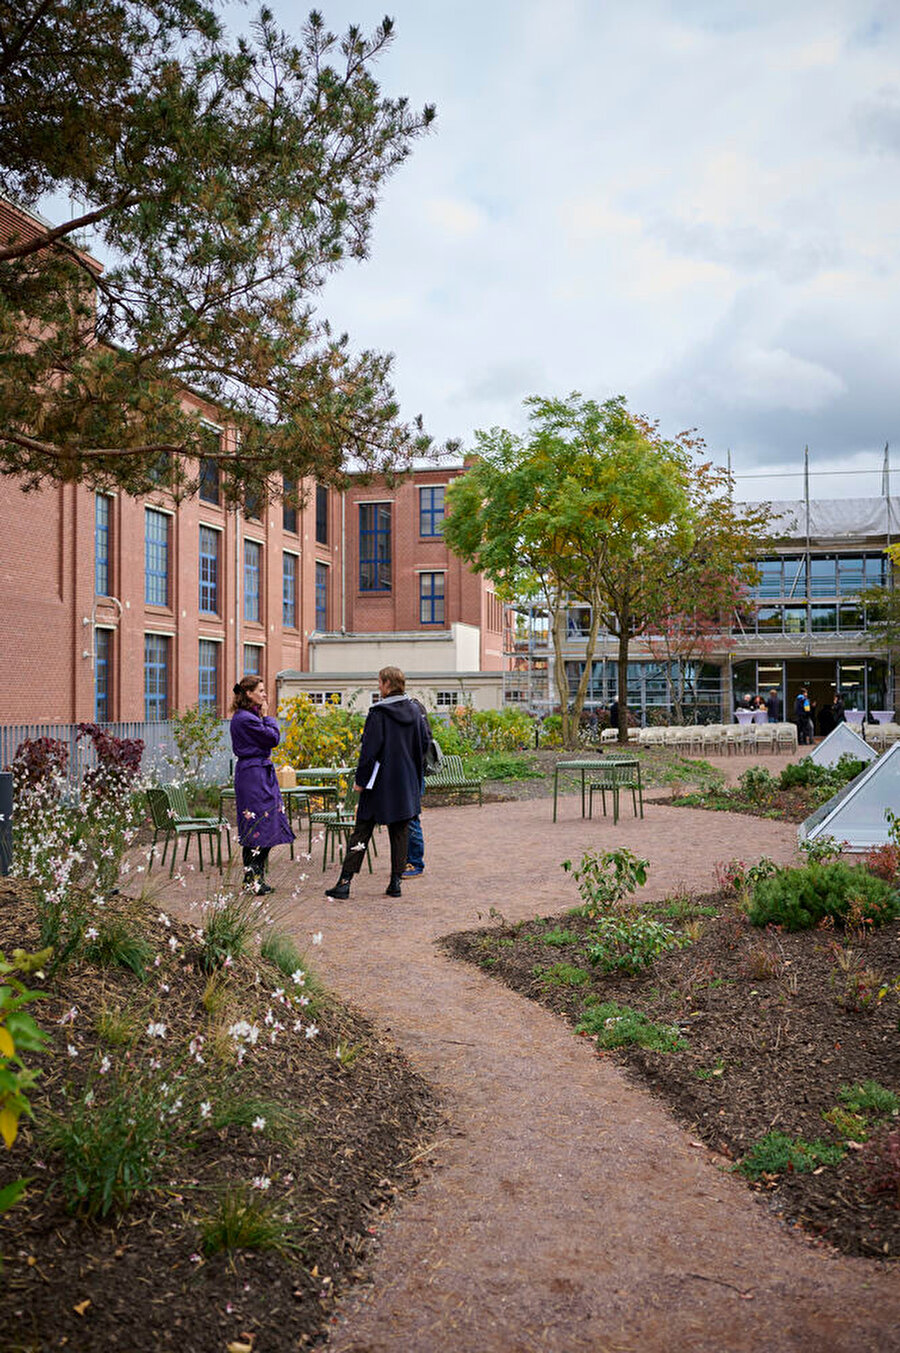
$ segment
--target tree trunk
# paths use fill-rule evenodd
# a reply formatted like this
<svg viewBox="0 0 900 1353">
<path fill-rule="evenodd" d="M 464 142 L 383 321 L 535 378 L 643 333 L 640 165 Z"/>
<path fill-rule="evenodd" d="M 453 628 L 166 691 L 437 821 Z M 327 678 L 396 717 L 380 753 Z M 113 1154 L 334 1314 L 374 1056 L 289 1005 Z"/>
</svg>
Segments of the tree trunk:
<svg viewBox="0 0 900 1353">
<path fill-rule="evenodd" d="M 630 619 L 627 615 L 620 618 L 620 629 L 618 637 L 618 662 L 617 685 L 618 717 L 618 743 L 623 744 L 627 743 L 628 738 L 627 701 L 627 672 L 630 636 Z"/>
<path fill-rule="evenodd" d="M 551 614 L 554 680 L 560 704 L 561 730 L 562 743 L 565 748 L 571 748 L 574 744 L 569 707 L 568 683 L 563 652 L 563 629 L 565 608 L 557 603 L 549 606 Z"/>
<path fill-rule="evenodd" d="M 594 600 L 592 604 L 591 623 L 585 646 L 585 658 L 582 674 L 575 695 L 570 713 L 570 724 L 572 729 L 573 743 L 576 740 L 588 688 L 591 681 L 593 664 L 600 624 L 600 608 Z"/>
</svg>

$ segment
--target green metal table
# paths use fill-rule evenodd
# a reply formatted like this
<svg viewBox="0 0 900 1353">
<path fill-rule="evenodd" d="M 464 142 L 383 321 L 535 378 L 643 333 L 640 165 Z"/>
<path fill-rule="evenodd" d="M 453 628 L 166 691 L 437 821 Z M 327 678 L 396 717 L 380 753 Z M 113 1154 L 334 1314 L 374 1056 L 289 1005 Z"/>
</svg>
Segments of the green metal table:
<svg viewBox="0 0 900 1353">
<path fill-rule="evenodd" d="M 579 775 L 581 788 L 581 816 L 585 817 L 585 799 L 587 779 L 591 771 L 602 765 L 613 762 L 638 765 L 638 773 L 640 774 L 640 759 L 625 753 L 606 753 L 599 758 L 563 760 L 557 763 L 554 773 L 553 822 L 557 822 L 559 778 L 561 774 Z"/>
</svg>

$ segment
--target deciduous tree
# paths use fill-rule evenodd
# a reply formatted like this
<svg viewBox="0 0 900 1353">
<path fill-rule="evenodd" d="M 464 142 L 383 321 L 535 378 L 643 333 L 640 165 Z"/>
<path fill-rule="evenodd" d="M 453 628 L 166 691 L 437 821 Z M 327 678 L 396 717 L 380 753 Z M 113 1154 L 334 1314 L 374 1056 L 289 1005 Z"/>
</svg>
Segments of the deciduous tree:
<svg viewBox="0 0 900 1353">
<path fill-rule="evenodd" d="M 703 444 L 692 432 L 665 440 L 655 424 L 630 414 L 622 397 L 598 404 L 575 393 L 564 400 L 529 399 L 530 434 L 523 438 L 501 429 L 477 434 L 478 459 L 449 491 L 445 536 L 452 549 L 492 579 L 507 599 L 539 596 L 550 615 L 555 682 L 562 704 L 563 736 L 567 746 L 574 741 L 591 676 L 601 626 L 617 639 L 619 738 L 627 739 L 627 673 L 630 647 L 635 635 L 687 626 L 692 608 L 707 616 L 721 613 L 725 628 L 731 620 L 728 602 L 745 577 L 752 581 L 754 554 L 763 547 L 767 507 L 737 509 L 731 500 L 729 476 L 695 459 Z M 591 606 L 591 625 L 585 639 L 583 671 L 570 704 L 564 647 L 567 610 L 572 598 Z"/>
<path fill-rule="evenodd" d="M 384 183 L 434 117 L 432 107 L 413 113 L 405 98 L 384 98 L 372 74 L 373 63 L 392 38 L 389 19 L 368 36 L 353 27 L 339 41 L 313 11 L 296 41 L 283 33 L 265 8 L 246 37 L 228 39 L 214 4 L 197 0 L 0 0 L 0 192 L 28 208 L 39 206 L 51 194 L 83 204 L 66 220 L 46 230 L 26 223 L 0 242 L 0 469 L 34 485 L 56 479 L 142 491 L 158 482 L 162 463 L 176 493 L 196 488 L 196 454 L 219 460 L 227 499 L 265 491 L 273 477 L 338 479 L 349 455 L 357 466 L 388 470 L 430 446 L 419 425 L 402 422 L 391 386 L 389 355 L 352 351 L 346 335 L 334 335 L 312 305 L 328 275 L 348 259 L 366 256 L 373 214 Z M 186 385 L 227 410 L 234 437 L 212 445 L 178 395 Z M 102 270 L 87 253 L 90 247 L 111 260 Z"/>
<path fill-rule="evenodd" d="M 622 397 L 601 404 L 573 393 L 566 399 L 530 398 L 529 434 L 523 438 L 501 429 L 477 434 L 478 460 L 450 489 L 444 535 L 453 550 L 489 576 L 507 599 L 539 595 L 551 620 L 555 684 L 561 700 L 564 743 L 572 745 L 588 688 L 600 624 L 618 623 L 620 663 L 620 719 L 625 721 L 627 652 L 634 625 L 639 588 L 639 556 L 665 533 L 689 540 L 687 458 L 682 449 L 652 442 L 629 413 Z M 585 640 L 585 666 L 571 705 L 567 700 L 568 684 L 563 644 L 568 603 L 575 596 L 592 605 L 591 626 Z M 615 562 L 629 559 L 631 582 Z"/>
</svg>

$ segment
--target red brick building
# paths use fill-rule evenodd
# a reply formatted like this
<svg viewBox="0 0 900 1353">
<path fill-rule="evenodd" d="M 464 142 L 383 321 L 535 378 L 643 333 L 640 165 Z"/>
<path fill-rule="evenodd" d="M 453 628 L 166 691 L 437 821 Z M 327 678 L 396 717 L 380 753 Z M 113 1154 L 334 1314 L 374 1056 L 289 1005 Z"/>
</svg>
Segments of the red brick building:
<svg viewBox="0 0 900 1353">
<path fill-rule="evenodd" d="M 461 471 L 428 469 L 388 488 L 373 483 L 354 485 L 345 494 L 310 483 L 297 510 L 276 499 L 257 513 L 223 506 L 212 471 L 205 476 L 198 496 L 176 507 L 165 491 L 136 497 L 64 485 L 25 495 L 15 480 L 0 478 L 0 646 L 6 657 L 7 679 L 0 690 L 0 724 L 160 719 L 199 701 L 224 713 L 232 684 L 243 672 L 258 670 L 272 686 L 280 671 L 309 671 L 311 646 L 328 637 L 339 642 L 402 632 L 407 652 L 415 638 L 447 635 L 458 624 L 477 632 L 477 668 L 497 672 L 503 667 L 502 609 L 488 584 L 449 553 L 442 536 L 443 489 Z M 214 410 L 194 399 L 199 414 L 214 425 Z"/>
<path fill-rule="evenodd" d="M 25 494 L 16 479 L 0 477 L 0 640 L 7 676 L 0 691 L 0 724 L 165 720 L 171 711 L 199 703 L 225 713 L 233 684 L 243 673 L 259 671 L 273 690 L 279 672 L 308 673 L 315 644 L 330 635 L 343 649 L 342 672 L 375 650 L 358 645 L 362 636 L 404 634 L 404 653 L 416 653 L 416 640 L 452 638 L 451 670 L 459 671 L 461 655 L 473 671 L 503 668 L 502 609 L 488 586 L 450 554 L 443 540 L 444 490 L 461 469 L 427 469 L 394 485 L 357 483 L 344 493 L 311 483 L 280 485 L 284 492 L 263 505 L 225 506 L 214 461 L 202 461 L 198 496 L 177 505 L 165 488 L 137 497 L 64 484 Z M 0 200 L 0 236 L 40 237 L 47 223 Z M 182 401 L 229 450 L 227 416 L 196 392 L 184 391 Z M 427 643 L 431 657 L 450 648 Z"/>
</svg>

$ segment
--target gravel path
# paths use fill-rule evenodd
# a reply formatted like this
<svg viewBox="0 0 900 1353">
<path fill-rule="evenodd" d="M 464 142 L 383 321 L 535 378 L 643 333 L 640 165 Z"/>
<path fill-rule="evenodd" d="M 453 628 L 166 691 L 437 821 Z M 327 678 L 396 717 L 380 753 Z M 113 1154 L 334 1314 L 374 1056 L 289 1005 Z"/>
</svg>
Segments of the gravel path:
<svg viewBox="0 0 900 1353">
<path fill-rule="evenodd" d="M 554 827 L 547 799 L 426 812 L 427 873 L 405 884 L 402 901 L 384 898 L 387 862 L 383 851 L 373 876 L 361 874 L 349 903 L 333 904 L 312 888 L 322 880 L 316 863 L 290 920 L 301 940 L 324 931 L 316 965 L 333 988 L 384 1025 L 444 1098 L 450 1126 L 433 1148 L 434 1170 L 383 1227 L 371 1286 L 345 1305 L 330 1344 L 333 1353 L 511 1353 L 646 1350 L 810 1351 L 900 1349 L 900 1287 L 896 1271 L 824 1253 L 784 1227 L 669 1116 L 662 1104 L 635 1086 L 553 1015 L 470 967 L 453 963 L 434 946 L 437 936 L 487 923 L 492 906 L 509 919 L 558 912 L 577 898 L 559 863 L 593 846 L 627 846 L 652 860 L 647 895 L 658 896 L 678 885 L 709 889 L 715 861 L 766 854 L 785 862 L 795 854 L 795 828 L 781 823 L 648 805 L 645 819 L 581 821 L 577 797 L 566 797 Z"/>
<path fill-rule="evenodd" d="M 566 795 L 554 826 L 547 798 L 425 810 L 427 873 L 404 884 L 402 900 L 387 899 L 387 840 L 371 874 L 362 872 L 347 903 L 329 902 L 323 891 L 336 875 L 276 851 L 272 871 L 281 918 L 305 947 L 316 931 L 324 933 L 314 964 L 332 988 L 386 1028 L 442 1098 L 449 1124 L 427 1154 L 432 1166 L 415 1194 L 404 1197 L 382 1226 L 370 1284 L 344 1302 L 329 1341 L 332 1353 L 716 1353 L 885 1353 L 900 1349 L 900 1284 L 897 1269 L 829 1254 L 782 1224 L 655 1100 L 549 1012 L 441 952 L 434 940 L 450 932 L 489 923 L 492 907 L 509 920 L 559 912 L 577 901 L 574 884 L 559 865 L 591 848 L 627 847 L 651 860 L 646 896 L 659 897 L 681 885 L 704 892 L 714 885 L 714 862 L 765 855 L 788 862 L 797 852 L 794 825 L 647 803 L 645 818 L 581 820 L 578 796 Z M 173 908 L 182 911 L 210 877 L 193 874 L 171 892 Z M 723 765 L 732 780 L 751 763 L 736 757 Z M 783 758 L 762 759 L 775 772 Z"/>
</svg>

